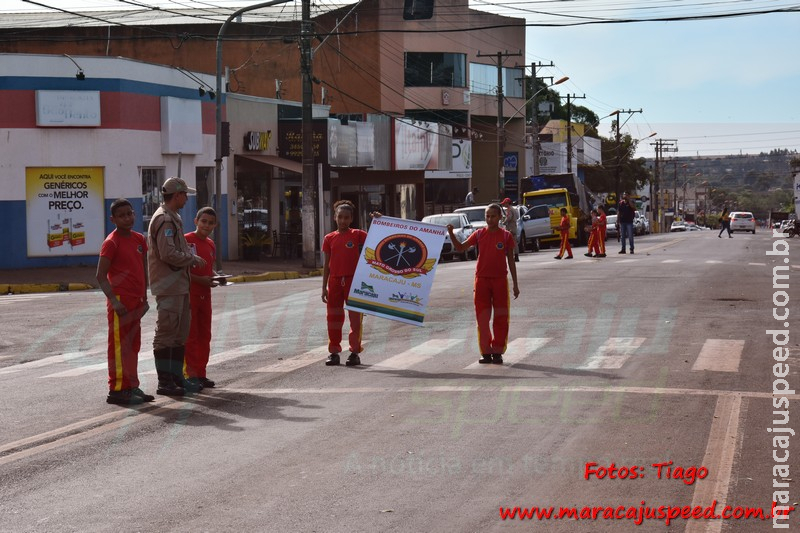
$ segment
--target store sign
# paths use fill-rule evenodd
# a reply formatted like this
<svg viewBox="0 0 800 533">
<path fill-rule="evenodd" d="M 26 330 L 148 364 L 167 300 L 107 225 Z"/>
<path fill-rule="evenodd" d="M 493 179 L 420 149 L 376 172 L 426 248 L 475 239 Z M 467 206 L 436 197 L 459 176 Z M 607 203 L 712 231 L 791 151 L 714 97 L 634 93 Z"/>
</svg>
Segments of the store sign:
<svg viewBox="0 0 800 533">
<path fill-rule="evenodd" d="M 244 151 L 264 151 L 268 150 L 272 134 L 271 130 L 264 132 L 254 131 L 246 132 L 244 136 Z"/>
<path fill-rule="evenodd" d="M 36 126 L 62 127 L 96 127 L 101 125 L 100 91 L 51 91 L 39 90 L 35 92 L 36 98 Z"/>
<path fill-rule="evenodd" d="M 439 125 L 435 123 L 395 119 L 395 170 L 437 170 L 439 166 Z"/>
<path fill-rule="evenodd" d="M 104 211 L 104 169 L 100 167 L 27 167 L 26 172 L 26 202 L 27 248 L 28 257 L 48 257 L 99 254 L 104 237 L 104 222 L 106 218 Z"/>
</svg>

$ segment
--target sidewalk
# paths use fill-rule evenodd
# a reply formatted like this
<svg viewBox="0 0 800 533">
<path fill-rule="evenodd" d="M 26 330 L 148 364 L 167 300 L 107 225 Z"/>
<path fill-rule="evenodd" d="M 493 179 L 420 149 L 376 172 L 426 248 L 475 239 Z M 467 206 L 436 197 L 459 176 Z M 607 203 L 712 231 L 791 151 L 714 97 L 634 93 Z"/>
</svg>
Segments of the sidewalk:
<svg viewBox="0 0 800 533">
<path fill-rule="evenodd" d="M 94 289 L 99 287 L 95 278 L 96 265 L 86 266 L 35 268 L 12 270 L 0 270 L 0 294 L 14 294 Z M 222 261 L 222 273 L 234 275 L 229 281 L 236 283 L 284 279 L 294 279 L 302 277 L 322 275 L 322 268 L 303 268 L 301 259 L 290 259 L 271 258 L 261 261 Z"/>
</svg>

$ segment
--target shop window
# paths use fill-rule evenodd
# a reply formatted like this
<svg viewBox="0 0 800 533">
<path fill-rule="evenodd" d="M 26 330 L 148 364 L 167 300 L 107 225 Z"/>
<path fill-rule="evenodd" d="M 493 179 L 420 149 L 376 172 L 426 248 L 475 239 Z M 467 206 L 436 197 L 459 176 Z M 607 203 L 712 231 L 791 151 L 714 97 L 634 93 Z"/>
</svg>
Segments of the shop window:
<svg viewBox="0 0 800 533">
<path fill-rule="evenodd" d="M 143 227 L 142 231 L 146 233 L 151 218 L 162 202 L 161 188 L 165 180 L 165 168 L 141 168 L 142 192 L 143 205 L 142 220 Z"/>
<path fill-rule="evenodd" d="M 493 65 L 470 63 L 470 92 L 476 94 L 482 94 L 497 95 L 497 67 Z M 503 67 L 502 71 L 503 83 L 503 92 L 505 97 L 523 98 L 523 88 L 522 81 L 524 77 L 523 69 L 517 68 L 509 68 Z"/>
<path fill-rule="evenodd" d="M 406 87 L 466 87 L 466 55 L 455 53 L 427 52 L 406 52 L 404 74 Z"/>
</svg>

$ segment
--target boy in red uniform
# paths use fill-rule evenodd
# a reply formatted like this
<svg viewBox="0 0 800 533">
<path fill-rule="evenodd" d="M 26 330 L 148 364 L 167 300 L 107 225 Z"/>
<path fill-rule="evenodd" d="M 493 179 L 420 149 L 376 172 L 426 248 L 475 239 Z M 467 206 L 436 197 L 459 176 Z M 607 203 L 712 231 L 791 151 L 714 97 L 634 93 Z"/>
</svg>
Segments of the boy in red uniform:
<svg viewBox="0 0 800 533">
<path fill-rule="evenodd" d="M 446 226 L 454 248 L 460 252 L 466 251 L 470 246 L 477 245 L 480 251 L 478 258 L 474 287 L 474 303 L 478 333 L 478 339 L 481 356 L 479 363 L 485 364 L 489 363 L 502 364 L 508 338 L 510 306 L 507 272 L 511 272 L 515 300 L 520 294 L 518 284 L 514 253 L 514 235 L 499 226 L 503 208 L 496 204 L 491 204 L 486 208 L 485 215 L 487 226 L 474 232 L 462 244 L 454 234 L 452 225 Z M 494 317 L 490 326 L 493 313 Z"/>
<path fill-rule="evenodd" d="M 594 257 L 600 257 L 601 252 L 600 245 L 600 240 L 601 236 L 600 233 L 598 209 L 593 209 L 591 212 L 591 229 L 588 244 L 588 252 L 584 255 L 588 257 L 593 257 L 593 250 L 595 254 Z"/>
<path fill-rule="evenodd" d="M 322 301 L 327 304 L 326 316 L 329 342 L 328 347 L 330 354 L 325 363 L 328 366 L 340 365 L 342 330 L 344 323 L 344 303 L 349 292 L 362 247 L 366 240 L 367 233 L 362 230 L 349 228 L 354 216 L 355 207 L 350 201 L 340 200 L 333 205 L 337 229 L 324 237 L 322 249 L 325 256 L 322 285 Z M 361 341 L 363 314 L 348 310 L 350 329 L 348 338 L 350 354 L 346 362 L 346 366 L 355 366 L 361 364 L 359 354 L 362 350 Z"/>
<path fill-rule="evenodd" d="M 560 212 L 562 216 L 560 224 L 558 228 L 561 233 L 561 247 L 558 255 L 554 258 L 561 260 L 565 252 L 569 254 L 565 259 L 572 259 L 573 257 L 571 247 L 569 241 L 569 232 L 571 225 L 569 216 L 566 208 L 561 208 Z"/>
<path fill-rule="evenodd" d="M 121 198 L 112 202 L 110 220 L 117 227 L 102 243 L 96 274 L 96 279 L 107 298 L 108 340 L 108 377 L 109 391 L 107 402 L 111 404 L 130 405 L 153 401 L 154 397 L 143 392 L 139 387 L 140 382 L 137 375 L 138 355 L 141 344 L 141 318 L 149 308 L 147 300 L 147 274 L 146 259 L 147 245 L 143 235 L 132 230 L 135 218 L 131 202 Z"/>
<path fill-rule="evenodd" d="M 211 328 L 212 318 L 211 289 L 219 284 L 214 279 L 213 266 L 216 260 L 215 243 L 208 237 L 217 225 L 217 215 L 212 207 L 204 207 L 199 210 L 194 220 L 197 230 L 185 234 L 185 239 L 193 253 L 206 261 L 204 265 L 192 265 L 190 272 L 191 279 L 190 290 L 190 331 L 185 346 L 184 375 L 191 383 L 201 385 L 205 388 L 214 388 L 215 382 L 206 377 L 206 368 L 210 354 Z"/>
<path fill-rule="evenodd" d="M 595 256 L 597 257 L 606 257 L 606 251 L 605 246 L 607 226 L 607 219 L 603 205 L 599 205 L 597 209 L 598 213 L 599 236 L 599 245 L 600 253 Z"/>
</svg>

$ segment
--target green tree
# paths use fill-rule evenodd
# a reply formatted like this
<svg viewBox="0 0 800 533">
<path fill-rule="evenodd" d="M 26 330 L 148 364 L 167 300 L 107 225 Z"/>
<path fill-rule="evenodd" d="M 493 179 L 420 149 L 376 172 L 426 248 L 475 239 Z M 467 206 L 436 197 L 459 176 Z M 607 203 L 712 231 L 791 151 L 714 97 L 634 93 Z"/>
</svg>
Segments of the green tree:
<svg viewBox="0 0 800 533">
<path fill-rule="evenodd" d="M 618 145 L 615 138 L 608 138 L 600 136 L 601 144 L 602 164 L 584 168 L 586 184 L 589 189 L 595 192 L 615 193 L 617 186 L 617 177 L 619 177 L 619 191 L 633 191 L 641 187 L 650 180 L 645 158 L 636 158 L 635 153 L 638 142 L 627 133 L 620 136 L 620 141 Z"/>
</svg>

